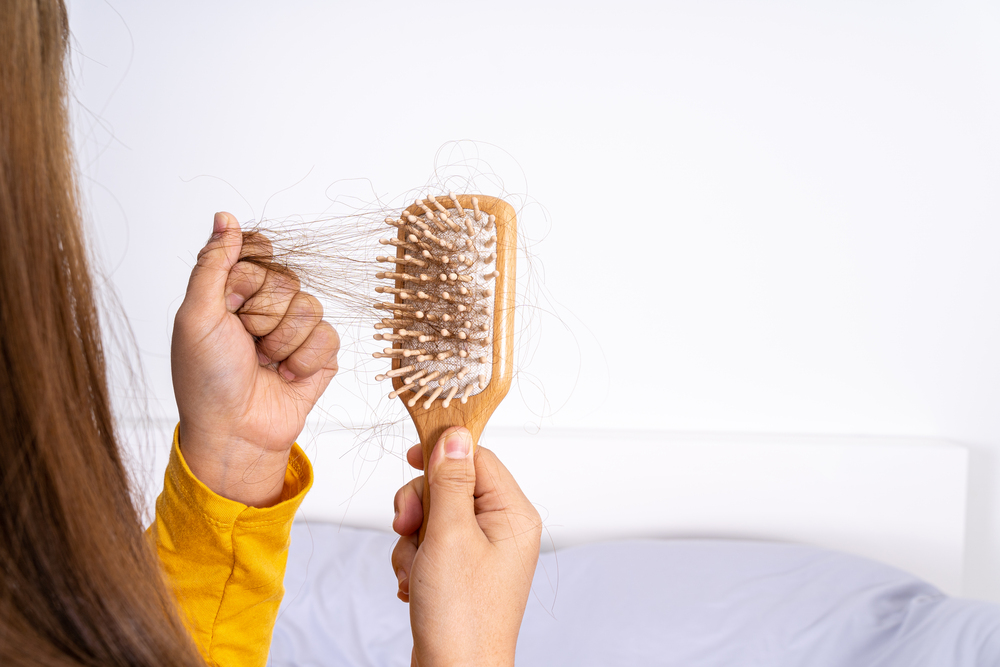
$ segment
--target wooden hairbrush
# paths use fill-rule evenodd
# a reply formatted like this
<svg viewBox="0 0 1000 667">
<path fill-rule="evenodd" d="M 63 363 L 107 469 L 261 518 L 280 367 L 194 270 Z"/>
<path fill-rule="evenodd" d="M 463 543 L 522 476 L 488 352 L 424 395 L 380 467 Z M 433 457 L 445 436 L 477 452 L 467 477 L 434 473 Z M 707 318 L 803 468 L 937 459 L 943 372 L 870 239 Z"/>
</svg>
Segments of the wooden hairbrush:
<svg viewBox="0 0 1000 667">
<path fill-rule="evenodd" d="M 376 302 L 375 308 L 390 314 L 374 326 L 380 330 L 392 329 L 392 333 L 377 333 L 374 338 L 392 343 L 392 347 L 374 354 L 378 358 L 392 358 L 391 370 L 375 379 L 392 379 L 390 398 L 399 397 L 407 408 L 421 441 L 425 469 L 438 438 L 450 426 L 465 426 L 471 433 L 475 447 L 487 422 L 510 388 L 513 369 L 514 312 L 516 267 L 516 218 L 513 208 L 503 200 L 488 196 L 450 195 L 425 197 L 407 208 L 398 219 L 387 218 L 385 223 L 399 229 L 397 237 L 380 239 L 381 244 L 396 247 L 395 256 L 379 256 L 377 261 L 393 265 L 375 277 L 394 281 L 393 286 L 378 286 L 376 292 L 395 295 L 393 302 Z M 418 538 L 423 541 L 430 500 L 426 486 L 423 495 L 424 521 Z"/>
</svg>

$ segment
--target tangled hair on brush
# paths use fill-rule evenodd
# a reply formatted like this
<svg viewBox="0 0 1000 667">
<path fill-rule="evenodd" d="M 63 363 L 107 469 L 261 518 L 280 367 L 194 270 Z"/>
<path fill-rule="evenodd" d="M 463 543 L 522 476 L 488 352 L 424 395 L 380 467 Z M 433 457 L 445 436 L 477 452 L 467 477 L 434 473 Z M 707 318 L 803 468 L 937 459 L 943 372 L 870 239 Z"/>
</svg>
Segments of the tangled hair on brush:
<svg viewBox="0 0 1000 667">
<path fill-rule="evenodd" d="M 144 532 L 131 495 L 112 416 L 93 280 L 81 220 L 68 124 L 66 65 L 69 37 L 67 10 L 61 0 L 5 0 L 0 3 L 0 353 L 4 369 L 0 377 L 0 663 L 6 666 L 102 666 L 204 665 L 179 617 Z"/>
</svg>

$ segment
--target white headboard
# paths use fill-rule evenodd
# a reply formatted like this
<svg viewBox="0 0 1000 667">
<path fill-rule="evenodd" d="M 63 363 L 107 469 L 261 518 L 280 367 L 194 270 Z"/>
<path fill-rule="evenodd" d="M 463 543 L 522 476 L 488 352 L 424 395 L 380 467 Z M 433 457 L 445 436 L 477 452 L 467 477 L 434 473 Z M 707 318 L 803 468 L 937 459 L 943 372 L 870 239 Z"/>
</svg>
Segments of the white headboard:
<svg viewBox="0 0 1000 667">
<path fill-rule="evenodd" d="M 496 452 L 538 508 L 546 524 L 543 549 L 558 549 L 586 542 L 627 537 L 714 537 L 787 541 L 812 544 L 868 557 L 906 570 L 953 594 L 961 594 L 965 538 L 967 452 L 963 447 L 943 441 L 894 438 L 703 434 L 626 431 L 583 431 L 548 429 L 539 434 L 488 427 L 482 443 Z M 299 440 L 315 466 L 315 483 L 300 512 L 298 520 L 331 522 L 352 526 L 390 530 L 393 494 L 413 473 L 400 457 L 407 444 L 396 442 L 370 443 L 359 449 L 353 434 L 328 426 L 309 425 Z M 149 501 L 159 492 L 174 423 L 155 423 L 148 439 L 157 445 Z"/>
<path fill-rule="evenodd" d="M 536 436 L 510 430 L 488 428 L 482 443 L 499 455 L 543 516 L 547 530 L 545 548 L 562 548 L 589 541 L 639 536 L 744 538 L 800 542 L 831 548 L 885 562 L 920 576 L 951 594 L 961 594 L 965 525 L 967 456 L 964 447 L 941 441 L 890 438 L 696 434 L 546 430 Z M 373 447 L 368 451 L 350 451 L 352 436 L 319 429 L 320 435 L 304 434 L 300 440 L 316 466 L 316 485 L 300 511 L 301 520 L 338 522 L 344 525 L 390 529 L 393 493 L 411 474 L 399 458 Z"/>
</svg>

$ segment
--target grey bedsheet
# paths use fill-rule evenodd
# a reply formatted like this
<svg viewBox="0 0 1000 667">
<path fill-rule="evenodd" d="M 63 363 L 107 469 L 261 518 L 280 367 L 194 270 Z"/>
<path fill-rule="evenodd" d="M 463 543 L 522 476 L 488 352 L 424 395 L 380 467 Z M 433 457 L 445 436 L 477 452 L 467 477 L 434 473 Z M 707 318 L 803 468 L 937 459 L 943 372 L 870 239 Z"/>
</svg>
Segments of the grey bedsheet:
<svg viewBox="0 0 1000 667">
<path fill-rule="evenodd" d="M 642 540 L 589 545 L 542 555 L 518 644 L 519 667 L 591 666 L 768 667 L 1000 667 L 1000 605 L 950 598 L 909 574 L 865 559 L 807 546 L 758 542 L 691 540 Z M 286 580 L 286 593 L 274 635 L 270 663 L 275 666 L 408 666 L 411 645 L 407 606 L 395 599 L 396 582 L 388 563 L 394 539 L 390 533 L 302 523 L 294 527 Z"/>
</svg>

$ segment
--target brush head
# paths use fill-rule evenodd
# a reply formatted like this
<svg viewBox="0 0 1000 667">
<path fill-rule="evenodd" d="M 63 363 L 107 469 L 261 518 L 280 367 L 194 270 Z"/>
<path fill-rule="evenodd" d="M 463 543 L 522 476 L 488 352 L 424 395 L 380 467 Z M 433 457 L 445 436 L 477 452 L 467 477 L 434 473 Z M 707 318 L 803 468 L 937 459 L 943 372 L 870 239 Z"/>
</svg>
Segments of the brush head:
<svg viewBox="0 0 1000 667">
<path fill-rule="evenodd" d="M 495 405 L 509 388 L 512 368 L 513 304 L 516 245 L 516 222 L 512 207 L 498 198 L 450 193 L 446 196 L 428 196 L 418 200 L 397 218 L 386 218 L 386 224 L 398 230 L 394 238 L 380 239 L 382 246 L 396 251 L 376 258 L 381 267 L 375 276 L 388 282 L 375 288 L 382 298 L 374 306 L 382 315 L 374 338 L 393 344 L 373 356 L 392 359 L 392 369 L 376 379 L 391 379 L 394 388 L 389 398 L 402 397 L 410 412 L 463 405 L 484 393 L 497 394 Z"/>
</svg>

